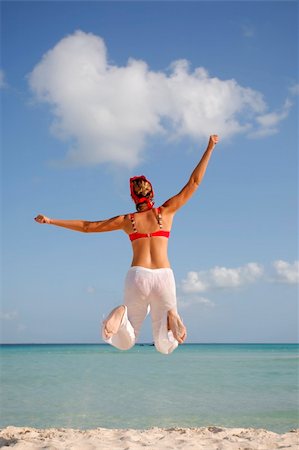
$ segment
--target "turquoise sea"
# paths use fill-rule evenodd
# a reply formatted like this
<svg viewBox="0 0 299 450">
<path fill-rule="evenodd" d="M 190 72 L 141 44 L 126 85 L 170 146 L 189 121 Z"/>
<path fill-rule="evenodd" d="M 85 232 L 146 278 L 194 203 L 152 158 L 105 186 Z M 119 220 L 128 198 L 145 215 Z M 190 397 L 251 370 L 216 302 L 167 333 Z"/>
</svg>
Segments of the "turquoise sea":
<svg viewBox="0 0 299 450">
<path fill-rule="evenodd" d="M 298 344 L 183 344 L 171 355 L 160 355 L 152 345 L 138 345 L 125 353 L 106 345 L 41 344 L 37 345 L 0 345 L 1 361 L 1 413 L 0 426 L 67 427 L 84 429 L 100 427 L 115 428 L 147 428 L 155 426 L 162 427 L 199 427 L 212 425 L 230 427 L 257 427 L 279 432 L 284 432 L 299 426 L 298 399 Z"/>
</svg>

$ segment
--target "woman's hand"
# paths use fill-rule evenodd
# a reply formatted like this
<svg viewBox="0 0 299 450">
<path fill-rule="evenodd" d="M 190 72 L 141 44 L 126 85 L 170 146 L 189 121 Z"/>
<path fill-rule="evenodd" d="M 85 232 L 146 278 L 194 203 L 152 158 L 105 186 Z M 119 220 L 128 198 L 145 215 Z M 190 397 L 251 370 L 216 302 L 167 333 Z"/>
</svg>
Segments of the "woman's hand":
<svg viewBox="0 0 299 450">
<path fill-rule="evenodd" d="M 211 135 L 209 140 L 208 147 L 209 148 L 214 148 L 215 146 L 218 142 L 218 139 L 219 141 L 218 135 Z"/>
<path fill-rule="evenodd" d="M 43 215 L 38 215 L 34 220 L 39 223 L 43 223 L 50 224 L 50 218 L 47 217 Z"/>
</svg>

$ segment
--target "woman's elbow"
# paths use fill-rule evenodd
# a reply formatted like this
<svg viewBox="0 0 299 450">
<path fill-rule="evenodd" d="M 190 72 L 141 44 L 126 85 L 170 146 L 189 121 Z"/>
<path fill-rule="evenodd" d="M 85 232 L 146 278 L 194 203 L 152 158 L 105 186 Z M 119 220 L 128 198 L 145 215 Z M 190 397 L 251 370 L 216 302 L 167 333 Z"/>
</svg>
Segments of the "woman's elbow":
<svg viewBox="0 0 299 450">
<path fill-rule="evenodd" d="M 91 231 L 90 228 L 90 222 L 86 221 L 84 221 L 82 225 L 82 229 L 80 231 L 84 233 L 89 233 Z"/>
<path fill-rule="evenodd" d="M 202 180 L 202 177 L 194 177 L 194 176 L 190 178 L 189 183 L 190 186 L 189 186 L 191 190 L 195 192 L 199 186 Z"/>
</svg>

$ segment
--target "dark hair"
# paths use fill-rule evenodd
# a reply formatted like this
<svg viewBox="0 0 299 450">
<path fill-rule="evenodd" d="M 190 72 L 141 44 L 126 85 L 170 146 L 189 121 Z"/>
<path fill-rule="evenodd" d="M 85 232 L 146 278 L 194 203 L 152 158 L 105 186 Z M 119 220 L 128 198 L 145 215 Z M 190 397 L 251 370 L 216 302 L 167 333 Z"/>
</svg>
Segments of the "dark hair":
<svg viewBox="0 0 299 450">
<path fill-rule="evenodd" d="M 136 210 L 139 211 L 141 210 L 141 206 L 145 203 L 147 203 L 145 201 L 137 204 L 136 205 Z"/>
</svg>

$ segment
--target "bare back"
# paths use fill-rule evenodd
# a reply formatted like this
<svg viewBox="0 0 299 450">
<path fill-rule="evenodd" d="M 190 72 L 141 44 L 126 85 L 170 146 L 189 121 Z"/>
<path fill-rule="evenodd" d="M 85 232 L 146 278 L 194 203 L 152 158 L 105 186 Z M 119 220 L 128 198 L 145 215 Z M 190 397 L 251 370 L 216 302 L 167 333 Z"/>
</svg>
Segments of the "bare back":
<svg viewBox="0 0 299 450">
<path fill-rule="evenodd" d="M 137 239 L 132 241 L 133 257 L 131 266 L 140 266 L 151 269 L 164 268 L 170 268 L 170 263 L 168 259 L 168 239 L 162 236 L 156 236 L 154 237 L 148 237 Z M 152 233 L 159 230 L 159 226 L 155 212 L 155 208 L 142 212 L 135 213 L 135 219 L 136 227 L 139 233 Z M 162 222 L 163 230 L 167 231 L 171 230 L 174 214 L 166 212 L 166 208 L 161 207 Z M 124 230 L 127 235 L 131 234 L 133 232 L 132 223 L 129 215 L 125 215 L 125 219 Z"/>
</svg>

